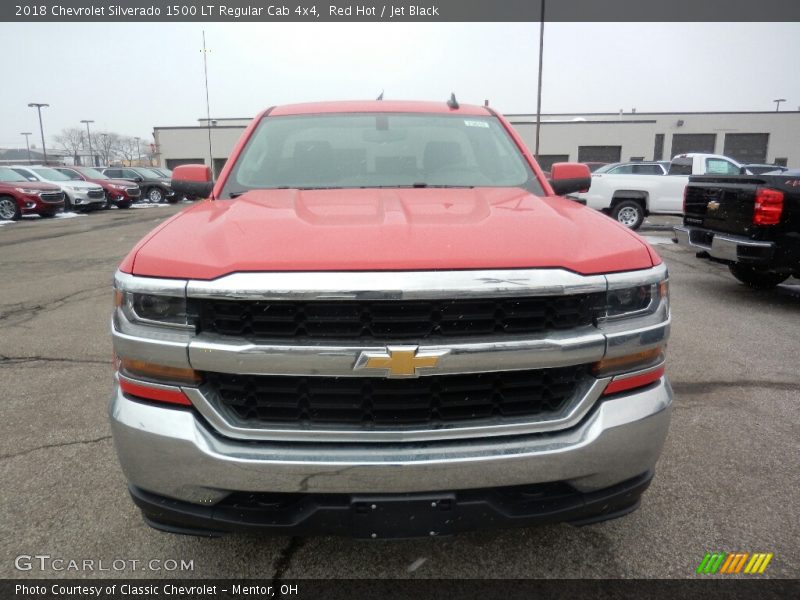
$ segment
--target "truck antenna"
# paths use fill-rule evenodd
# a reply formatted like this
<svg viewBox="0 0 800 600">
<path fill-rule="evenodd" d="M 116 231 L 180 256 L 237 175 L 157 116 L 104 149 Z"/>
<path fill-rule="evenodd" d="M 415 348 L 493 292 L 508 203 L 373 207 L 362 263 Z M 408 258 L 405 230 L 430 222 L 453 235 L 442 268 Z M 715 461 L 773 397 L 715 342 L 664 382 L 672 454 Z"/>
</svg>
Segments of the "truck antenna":
<svg viewBox="0 0 800 600">
<path fill-rule="evenodd" d="M 384 92 L 383 89 L 376 99 L 378 101 L 382 101 L 384 97 Z"/>
<path fill-rule="evenodd" d="M 459 108 L 459 104 L 456 98 L 454 93 L 451 93 L 450 99 L 447 102 L 447 106 L 452 109 L 457 109 Z"/>
</svg>

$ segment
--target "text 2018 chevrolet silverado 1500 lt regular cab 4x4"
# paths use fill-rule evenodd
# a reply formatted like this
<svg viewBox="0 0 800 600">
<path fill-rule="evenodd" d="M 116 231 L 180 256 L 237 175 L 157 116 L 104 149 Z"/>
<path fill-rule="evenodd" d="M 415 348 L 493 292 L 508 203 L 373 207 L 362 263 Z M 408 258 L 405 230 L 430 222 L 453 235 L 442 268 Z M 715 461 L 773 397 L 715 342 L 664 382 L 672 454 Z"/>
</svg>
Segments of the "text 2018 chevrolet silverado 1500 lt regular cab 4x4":
<svg viewBox="0 0 800 600">
<path fill-rule="evenodd" d="M 174 216 L 144 238 L 122 262 L 115 276 L 114 344 L 117 373 L 109 409 L 115 444 L 132 496 L 151 526 L 170 531 L 208 535 L 250 528 L 298 534 L 327 533 L 372 538 L 442 535 L 479 527 L 526 525 L 556 520 L 584 524 L 633 511 L 650 480 L 667 431 L 672 394 L 664 373 L 664 354 L 670 321 L 666 266 L 639 236 L 596 212 L 558 196 L 588 187 L 589 171 L 584 165 L 556 163 L 549 183 L 506 119 L 487 108 L 451 103 L 373 101 L 297 105 L 268 109 L 247 128 L 213 188 L 206 165 L 177 166 L 172 179 L 177 192 L 210 198 Z"/>
<path fill-rule="evenodd" d="M 790 170 L 779 174 L 746 175 L 726 177 L 692 177 L 686 189 L 683 225 L 675 228 L 675 241 L 698 252 L 696 256 L 727 264 L 734 277 L 751 287 L 762 288 L 774 287 L 792 276 L 800 278 L 800 170 Z"/>
<path fill-rule="evenodd" d="M 648 214 L 682 214 L 683 192 L 691 175 L 714 174 L 740 174 L 743 166 L 728 157 L 710 154 L 690 153 L 676 156 L 671 162 L 666 175 L 622 174 L 593 173 L 590 191 L 574 195 L 589 207 L 606 213 L 627 227 L 635 230 L 639 228 Z"/>
</svg>

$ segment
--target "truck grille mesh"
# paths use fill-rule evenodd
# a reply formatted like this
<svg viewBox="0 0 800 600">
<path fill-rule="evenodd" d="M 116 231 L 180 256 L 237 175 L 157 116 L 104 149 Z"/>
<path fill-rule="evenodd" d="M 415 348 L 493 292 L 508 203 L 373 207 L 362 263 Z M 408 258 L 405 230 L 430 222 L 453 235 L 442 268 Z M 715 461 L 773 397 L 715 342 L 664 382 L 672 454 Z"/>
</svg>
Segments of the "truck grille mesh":
<svg viewBox="0 0 800 600">
<path fill-rule="evenodd" d="M 343 424 L 362 427 L 423 424 L 434 426 L 474 420 L 512 418 L 530 416 L 542 418 L 562 412 L 589 370 L 585 365 L 558 368 L 473 374 L 429 376 L 413 379 L 264 376 L 204 373 L 206 390 L 239 419 L 252 425 L 298 423 L 310 425 Z"/>
<path fill-rule="evenodd" d="M 196 314 L 199 331 L 224 335 L 264 338 L 325 339 L 375 339 L 384 341 L 413 338 L 417 340 L 435 338 L 482 336 L 497 334 L 526 334 L 546 331 L 571 329 L 592 324 L 595 309 L 603 300 L 603 294 L 580 294 L 564 296 L 519 298 L 424 301 L 274 301 L 255 301 L 190 299 L 191 310 Z"/>
</svg>

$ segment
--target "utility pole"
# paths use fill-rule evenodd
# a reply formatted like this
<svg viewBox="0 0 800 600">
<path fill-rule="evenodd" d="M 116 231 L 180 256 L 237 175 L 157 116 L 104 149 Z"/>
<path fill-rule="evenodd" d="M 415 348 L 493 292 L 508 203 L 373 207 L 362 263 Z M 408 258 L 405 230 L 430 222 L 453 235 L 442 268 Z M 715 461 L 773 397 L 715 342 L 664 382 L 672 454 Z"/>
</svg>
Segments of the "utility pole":
<svg viewBox="0 0 800 600">
<path fill-rule="evenodd" d="M 95 122 L 92 120 L 81 120 L 80 122 L 86 124 L 87 133 L 90 159 L 91 163 L 89 166 L 93 167 L 96 166 L 93 152 L 92 147 L 90 131 L 89 124 Z"/>
<path fill-rule="evenodd" d="M 30 132 L 21 132 L 21 135 L 25 136 L 26 142 L 27 155 L 28 159 L 28 164 L 32 164 L 31 151 L 30 153 L 29 137 L 27 137 L 33 134 Z"/>
<path fill-rule="evenodd" d="M 46 151 L 45 136 L 44 138 L 42 119 L 41 112 L 41 108 L 45 107 L 49 107 L 49 104 L 43 103 L 29 103 L 27 107 L 36 107 L 38 114 L 40 129 L 42 145 L 42 149 L 44 158 L 44 164 L 46 165 L 48 161 Z"/>
<path fill-rule="evenodd" d="M 780 103 L 785 102 L 786 102 L 786 99 L 776 99 L 772 101 L 776 104 L 776 112 L 779 112 L 779 109 Z"/>
<path fill-rule="evenodd" d="M 535 144 L 535 156 L 538 157 L 540 150 L 540 136 L 541 114 L 542 77 L 543 65 L 543 43 L 544 35 L 545 13 L 545 0 L 541 0 L 540 29 L 539 52 L 538 75 L 537 102 L 536 129 Z"/>
</svg>

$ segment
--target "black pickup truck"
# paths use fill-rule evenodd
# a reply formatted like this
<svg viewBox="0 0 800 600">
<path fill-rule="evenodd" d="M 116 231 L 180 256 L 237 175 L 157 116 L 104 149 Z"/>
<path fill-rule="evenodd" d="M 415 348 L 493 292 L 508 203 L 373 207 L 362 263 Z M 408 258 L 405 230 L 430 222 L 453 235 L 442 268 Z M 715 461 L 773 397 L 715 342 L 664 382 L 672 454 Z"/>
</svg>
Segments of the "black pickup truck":
<svg viewBox="0 0 800 600">
<path fill-rule="evenodd" d="M 697 252 L 697 257 L 727 264 L 732 274 L 740 281 L 754 288 L 771 288 L 783 282 L 791 276 L 800 277 L 800 170 L 795 169 L 776 174 L 713 176 L 692 176 L 684 192 L 683 225 L 674 229 L 674 241 Z"/>
</svg>

